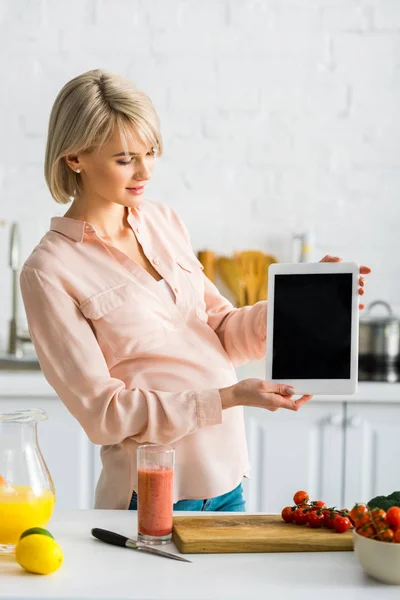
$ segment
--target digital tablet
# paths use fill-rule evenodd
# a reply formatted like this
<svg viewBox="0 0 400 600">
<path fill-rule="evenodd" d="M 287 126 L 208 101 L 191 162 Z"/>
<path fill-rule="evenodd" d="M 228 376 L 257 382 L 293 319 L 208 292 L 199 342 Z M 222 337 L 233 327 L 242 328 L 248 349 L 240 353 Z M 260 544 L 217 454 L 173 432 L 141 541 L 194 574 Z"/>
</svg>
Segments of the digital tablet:
<svg viewBox="0 0 400 600">
<path fill-rule="evenodd" d="M 267 342 L 266 357 L 267 370 L 266 380 L 293 385 L 296 394 L 354 394 L 357 390 L 358 364 L 359 298 L 358 291 L 359 265 L 353 262 L 319 263 L 286 263 L 274 264 L 269 267 L 268 276 Z"/>
</svg>

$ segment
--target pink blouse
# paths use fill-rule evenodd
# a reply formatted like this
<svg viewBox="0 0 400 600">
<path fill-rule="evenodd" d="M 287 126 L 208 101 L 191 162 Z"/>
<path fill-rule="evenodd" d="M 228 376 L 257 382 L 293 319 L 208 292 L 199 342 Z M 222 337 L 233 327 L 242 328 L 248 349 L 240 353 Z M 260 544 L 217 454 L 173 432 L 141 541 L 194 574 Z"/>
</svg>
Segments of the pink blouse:
<svg viewBox="0 0 400 600">
<path fill-rule="evenodd" d="M 130 210 L 128 220 L 146 256 L 170 288 L 173 298 L 167 298 L 165 292 L 151 275 L 124 253 L 98 236 L 91 223 L 64 217 L 52 217 L 50 228 L 24 264 L 20 281 L 29 329 L 43 373 L 62 401 L 79 422 L 93 443 L 101 445 L 102 470 L 96 490 L 95 508 L 128 509 L 133 490 L 137 490 L 136 449 L 142 443 L 170 444 L 176 449 L 176 464 L 174 502 L 180 499 L 209 498 L 226 493 L 236 487 L 249 470 L 242 406 L 222 410 L 219 388 L 232 385 L 237 381 L 234 367 L 250 359 L 261 359 L 265 353 L 266 327 L 266 301 L 239 310 L 223 297 L 211 281 L 206 278 L 192 248 L 187 230 L 172 209 L 160 203 L 145 201 L 140 208 Z"/>
</svg>

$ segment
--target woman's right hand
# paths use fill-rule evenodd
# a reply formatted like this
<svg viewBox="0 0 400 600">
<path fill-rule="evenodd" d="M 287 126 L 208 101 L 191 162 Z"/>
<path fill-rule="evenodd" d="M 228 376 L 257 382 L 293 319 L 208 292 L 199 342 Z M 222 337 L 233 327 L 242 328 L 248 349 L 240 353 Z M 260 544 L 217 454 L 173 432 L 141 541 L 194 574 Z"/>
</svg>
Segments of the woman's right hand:
<svg viewBox="0 0 400 600">
<path fill-rule="evenodd" d="M 294 389 L 284 384 L 279 384 L 259 379 L 252 378 L 241 381 L 236 384 L 229 387 L 220 389 L 221 401 L 223 410 L 236 406 L 247 406 L 263 408 L 271 411 L 275 411 L 280 408 L 285 408 L 291 410 L 296 411 L 313 397 L 310 395 L 303 395 L 297 400 L 293 400 Z"/>
</svg>

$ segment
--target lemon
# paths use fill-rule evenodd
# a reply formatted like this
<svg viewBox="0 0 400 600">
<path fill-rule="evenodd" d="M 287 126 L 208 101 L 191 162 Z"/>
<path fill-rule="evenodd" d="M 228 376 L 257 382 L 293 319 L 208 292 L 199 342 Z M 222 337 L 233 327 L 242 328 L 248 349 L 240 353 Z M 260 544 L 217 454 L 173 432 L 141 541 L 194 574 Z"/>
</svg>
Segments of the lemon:
<svg viewBox="0 0 400 600">
<path fill-rule="evenodd" d="M 29 572 L 46 575 L 54 572 L 63 564 L 63 554 L 61 549 L 51 536 L 40 534 L 32 534 L 24 537 L 18 542 L 16 549 L 16 559 L 19 565 Z"/>
<path fill-rule="evenodd" d="M 39 534 L 46 535 L 54 539 L 53 535 L 46 529 L 39 527 L 33 527 L 31 528 L 26 530 L 21 534 L 20 539 L 20 540 L 25 537 L 29 535 L 35 534 Z"/>
</svg>

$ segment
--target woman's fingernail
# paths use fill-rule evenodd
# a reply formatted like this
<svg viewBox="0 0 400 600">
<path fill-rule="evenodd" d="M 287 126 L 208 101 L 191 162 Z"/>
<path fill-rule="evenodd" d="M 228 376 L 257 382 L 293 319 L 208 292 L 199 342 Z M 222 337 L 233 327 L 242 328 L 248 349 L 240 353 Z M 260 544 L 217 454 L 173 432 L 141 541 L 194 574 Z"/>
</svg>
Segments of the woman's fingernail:
<svg viewBox="0 0 400 600">
<path fill-rule="evenodd" d="M 287 386 L 289 387 L 286 387 L 285 393 L 289 395 L 295 394 L 294 393 L 294 388 L 291 386 Z"/>
</svg>

